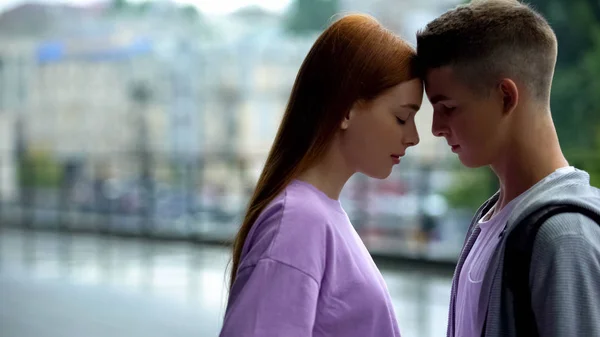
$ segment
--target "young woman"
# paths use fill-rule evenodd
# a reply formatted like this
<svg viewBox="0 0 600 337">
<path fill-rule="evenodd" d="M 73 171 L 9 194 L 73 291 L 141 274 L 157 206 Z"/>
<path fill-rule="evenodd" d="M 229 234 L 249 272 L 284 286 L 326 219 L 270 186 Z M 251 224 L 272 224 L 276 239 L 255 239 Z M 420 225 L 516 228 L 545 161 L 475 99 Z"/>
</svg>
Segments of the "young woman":
<svg viewBox="0 0 600 337">
<path fill-rule="evenodd" d="M 415 72 L 415 50 L 405 42 L 384 28 L 372 18 L 364 15 L 348 15 L 335 22 L 323 32 L 309 52 L 298 73 L 285 114 L 234 244 L 229 301 L 221 333 L 222 337 L 320 336 L 361 337 L 400 336 L 391 301 L 384 280 L 349 220 L 338 199 L 342 188 L 352 175 L 359 172 L 375 178 L 385 179 L 409 147 L 417 144 L 419 140 L 414 119 L 422 101 L 423 87 Z"/>
</svg>

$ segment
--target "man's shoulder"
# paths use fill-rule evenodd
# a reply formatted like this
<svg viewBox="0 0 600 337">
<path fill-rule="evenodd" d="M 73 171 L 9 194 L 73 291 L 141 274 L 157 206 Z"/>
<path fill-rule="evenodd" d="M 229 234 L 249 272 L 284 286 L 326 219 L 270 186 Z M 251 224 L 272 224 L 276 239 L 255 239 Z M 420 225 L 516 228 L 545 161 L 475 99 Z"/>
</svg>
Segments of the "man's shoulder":
<svg viewBox="0 0 600 337">
<path fill-rule="evenodd" d="M 590 217 L 578 212 L 565 212 L 553 216 L 547 219 L 541 226 L 535 240 L 534 251 L 545 251 L 549 253 L 555 252 L 559 249 L 563 249 L 565 245 L 577 245 L 581 248 L 586 247 L 592 248 L 600 253 L 600 224 Z"/>
</svg>

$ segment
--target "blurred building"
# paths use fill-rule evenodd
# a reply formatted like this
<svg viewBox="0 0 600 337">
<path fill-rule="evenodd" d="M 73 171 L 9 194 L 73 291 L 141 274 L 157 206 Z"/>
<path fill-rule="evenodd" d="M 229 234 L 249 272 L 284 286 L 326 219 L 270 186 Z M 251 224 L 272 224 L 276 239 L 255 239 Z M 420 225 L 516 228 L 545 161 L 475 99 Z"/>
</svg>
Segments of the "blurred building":
<svg viewBox="0 0 600 337">
<path fill-rule="evenodd" d="M 299 67 L 318 34 L 294 37 L 285 31 L 284 15 L 265 11 L 257 7 L 247 7 L 225 16 L 203 16 L 168 1 L 147 3 L 143 9 L 117 11 L 105 6 L 76 7 L 47 5 L 24 5 L 0 15 L 1 37 L 12 47 L 2 72 L 10 90 L 3 91 L 3 102 L 10 102 L 14 116 L 8 123 L 20 121 L 23 131 L 11 138 L 24 138 L 24 151 L 41 151 L 51 156 L 64 169 L 89 179 L 135 181 L 142 179 L 171 184 L 182 177 L 188 177 L 178 183 L 201 187 L 205 191 L 217 191 L 222 205 L 235 212 L 243 208 L 249 191 L 258 177 L 274 138 Z M 394 31 L 407 36 L 421 17 L 417 7 L 382 0 L 373 2 L 344 0 L 341 8 L 371 13 Z M 416 116 L 421 138 L 418 150 L 410 150 L 410 161 L 432 163 L 449 155 L 444 142 L 431 136 L 431 107 L 424 97 L 423 108 Z M 36 26 L 24 26 L 20 23 L 37 21 Z M 209 193 L 208 200 L 219 199 Z"/>
<path fill-rule="evenodd" d="M 27 39 L 16 39 L 0 34 L 0 42 L 5 47 L 0 53 L 0 171 L 0 197 L 3 202 L 13 200 L 18 197 L 17 180 L 16 174 L 18 165 L 17 158 L 18 152 L 23 144 L 23 115 L 27 112 L 29 78 L 32 66 L 27 52 L 32 50 L 32 42 Z"/>
<path fill-rule="evenodd" d="M 223 205 L 232 211 L 242 209 L 245 205 L 249 190 L 255 183 L 270 148 L 289 97 L 299 66 L 314 40 L 314 36 L 293 38 L 285 33 L 280 15 L 267 12 L 255 7 L 248 7 L 224 17 L 214 18 L 210 21 L 215 33 L 213 39 L 204 48 L 210 48 L 206 53 L 206 77 L 210 84 L 207 88 L 205 98 L 206 147 L 207 153 L 204 180 L 214 188 L 222 191 L 224 196 Z M 219 157 L 212 156 L 216 152 Z"/>
<path fill-rule="evenodd" d="M 375 0 L 371 1 L 359 0 L 340 0 L 341 11 L 358 11 L 370 14 L 374 16 L 385 26 L 395 32 L 400 34 L 405 38 L 414 43 L 416 30 L 422 28 L 430 21 L 445 11 L 462 2 L 459 0 L 405 0 L 401 1 L 393 0 Z"/>
<path fill-rule="evenodd" d="M 0 202 L 13 201 L 18 195 L 16 174 L 17 164 L 15 159 L 16 145 L 16 114 L 3 108 L 0 108 Z"/>
<path fill-rule="evenodd" d="M 196 116 L 198 111 L 194 105 L 197 101 L 197 88 L 184 88 L 182 74 L 192 79 L 202 77 L 195 76 L 193 66 L 198 63 L 189 60 L 189 52 L 182 50 L 169 51 L 169 43 L 189 39 L 173 30 L 161 31 L 145 29 L 149 20 L 129 17 L 111 17 L 107 15 L 85 16 L 85 20 L 74 20 L 78 25 L 63 24 L 90 12 L 89 8 L 66 11 L 57 6 L 25 5 L 4 14 L 0 20 L 0 26 L 9 27 L 11 45 L 20 44 L 20 48 L 13 48 L 16 61 L 7 65 L 7 72 L 18 74 L 21 85 L 11 85 L 12 89 L 20 92 L 3 92 L 7 99 L 19 99 L 23 108 L 21 112 L 28 146 L 51 153 L 59 160 L 85 159 L 92 162 L 102 162 L 108 166 L 110 171 L 131 171 L 131 168 L 113 166 L 135 162 L 136 155 L 142 151 L 165 154 L 168 150 L 181 151 L 182 147 L 197 153 L 199 148 L 188 141 L 181 145 L 182 133 L 178 125 L 199 126 L 188 119 L 183 123 L 173 121 L 182 120 L 180 114 L 187 109 L 186 115 Z M 43 33 L 28 30 L 18 25 L 20 21 L 33 22 L 38 16 L 46 18 L 42 25 L 48 29 Z M 183 62 L 188 55 L 188 63 Z"/>
</svg>

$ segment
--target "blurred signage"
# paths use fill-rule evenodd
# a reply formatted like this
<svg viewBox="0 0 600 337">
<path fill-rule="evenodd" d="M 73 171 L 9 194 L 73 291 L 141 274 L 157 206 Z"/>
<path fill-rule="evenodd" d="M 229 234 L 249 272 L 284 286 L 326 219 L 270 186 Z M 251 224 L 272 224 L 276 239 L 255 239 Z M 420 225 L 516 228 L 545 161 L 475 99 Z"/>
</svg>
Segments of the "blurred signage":
<svg viewBox="0 0 600 337">
<path fill-rule="evenodd" d="M 153 42 L 149 38 L 141 37 L 133 37 L 129 39 L 124 39 L 121 37 L 112 36 L 110 37 L 90 38 L 60 41 L 47 41 L 40 44 L 37 49 L 36 53 L 37 61 L 41 63 L 58 62 L 67 59 L 82 59 L 90 61 L 105 61 L 116 60 L 130 57 L 151 52 L 153 49 Z"/>
</svg>

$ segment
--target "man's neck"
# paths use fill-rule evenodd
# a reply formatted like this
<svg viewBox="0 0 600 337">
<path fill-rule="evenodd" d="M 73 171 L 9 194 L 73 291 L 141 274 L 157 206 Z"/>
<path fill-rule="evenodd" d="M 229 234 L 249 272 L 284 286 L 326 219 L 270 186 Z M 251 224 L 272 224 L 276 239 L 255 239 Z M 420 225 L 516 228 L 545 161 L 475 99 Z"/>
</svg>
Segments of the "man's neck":
<svg viewBox="0 0 600 337">
<path fill-rule="evenodd" d="M 550 116 L 546 117 L 534 126 L 528 126 L 529 132 L 521 130 L 513 139 L 499 156 L 499 160 L 491 166 L 500 181 L 500 196 L 493 213 L 500 211 L 511 201 L 523 193 L 550 174 L 558 169 L 569 165 L 562 152 L 556 132 Z"/>
</svg>

